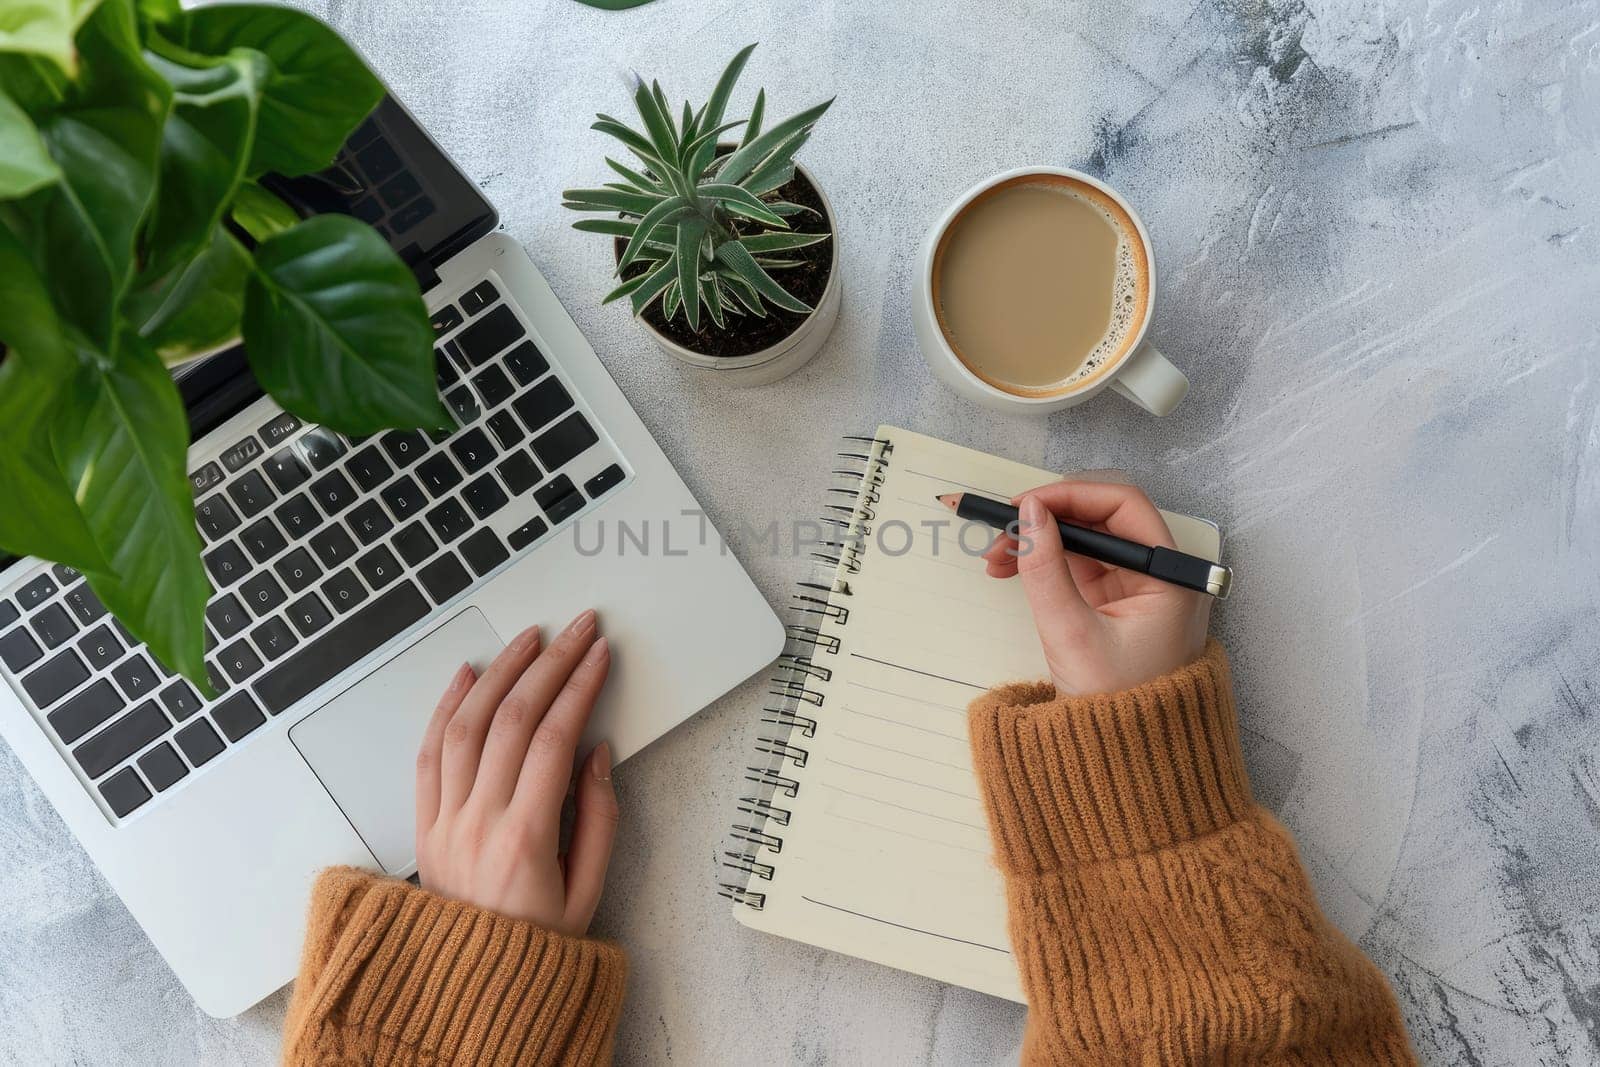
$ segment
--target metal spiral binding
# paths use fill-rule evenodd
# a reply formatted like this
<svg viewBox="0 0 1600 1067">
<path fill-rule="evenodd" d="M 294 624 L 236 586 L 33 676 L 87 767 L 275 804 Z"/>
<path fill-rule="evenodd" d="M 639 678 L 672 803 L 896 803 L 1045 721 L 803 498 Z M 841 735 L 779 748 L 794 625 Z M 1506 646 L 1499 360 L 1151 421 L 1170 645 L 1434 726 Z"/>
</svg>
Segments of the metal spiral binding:
<svg viewBox="0 0 1600 1067">
<path fill-rule="evenodd" d="M 790 825 L 792 810 L 777 801 L 798 796 L 802 782 L 794 775 L 806 766 L 810 752 L 801 742 L 815 736 L 827 697 L 824 687 L 834 673 L 827 660 L 841 651 L 841 636 L 830 631 L 848 624 L 850 613 L 843 600 L 853 595 L 849 577 L 860 572 L 893 446 L 887 439 L 849 436 L 838 453 L 832 473 L 838 481 L 829 488 L 820 520 L 824 536 L 810 551 L 814 574 L 797 584 L 790 603 L 792 619 L 786 629 L 786 645 L 773 668 L 753 750 L 762 758 L 745 768 L 744 779 L 755 788 L 740 799 L 737 810 L 744 818 L 734 824 L 719 860 L 723 872 L 718 885 L 719 895 L 760 911 L 768 894 L 752 884 L 772 881 L 777 870 L 770 858 L 782 853 L 783 837 L 772 830 Z"/>
</svg>

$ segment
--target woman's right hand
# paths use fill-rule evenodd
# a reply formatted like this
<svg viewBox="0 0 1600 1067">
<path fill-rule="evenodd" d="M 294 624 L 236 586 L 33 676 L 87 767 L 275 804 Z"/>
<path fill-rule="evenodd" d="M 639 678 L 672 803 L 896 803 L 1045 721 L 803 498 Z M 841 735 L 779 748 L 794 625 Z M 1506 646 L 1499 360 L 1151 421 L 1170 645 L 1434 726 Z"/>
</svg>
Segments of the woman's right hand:
<svg viewBox="0 0 1600 1067">
<path fill-rule="evenodd" d="M 1064 551 L 1056 520 L 1097 529 L 1152 546 L 1176 547 L 1161 513 L 1140 489 L 1128 485 L 1087 481 L 1062 481 L 1028 491 L 1013 500 L 1020 510 L 1020 540 L 1003 534 L 984 555 L 990 576 L 1006 579 L 1021 577 L 1058 696 L 1115 692 L 1145 683 L 1195 660 L 1203 652 L 1212 597 Z"/>
<path fill-rule="evenodd" d="M 601 895 L 618 820 L 618 804 L 611 782 L 609 746 L 602 741 L 579 768 L 570 852 L 559 852 L 561 816 L 578 744 L 610 667 L 610 646 L 598 633 L 595 612 L 585 611 L 544 648 L 538 627 L 529 627 L 510 642 L 480 678 L 466 664 L 459 668 L 429 722 L 417 760 L 416 848 L 421 885 L 432 892 L 574 937 L 585 934 Z"/>
</svg>

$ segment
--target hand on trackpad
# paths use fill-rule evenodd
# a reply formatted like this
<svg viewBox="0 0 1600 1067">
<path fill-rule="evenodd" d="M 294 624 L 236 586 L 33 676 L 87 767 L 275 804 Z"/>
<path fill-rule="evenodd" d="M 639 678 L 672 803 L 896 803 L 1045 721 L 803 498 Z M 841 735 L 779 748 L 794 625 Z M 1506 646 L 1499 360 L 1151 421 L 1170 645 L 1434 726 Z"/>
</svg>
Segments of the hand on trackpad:
<svg viewBox="0 0 1600 1067">
<path fill-rule="evenodd" d="M 423 734 L 438 699 L 463 661 L 481 673 L 505 645 L 476 608 L 467 608 L 291 728 L 290 739 L 382 867 L 390 875 L 408 870 L 415 861 L 415 759 Z"/>
</svg>

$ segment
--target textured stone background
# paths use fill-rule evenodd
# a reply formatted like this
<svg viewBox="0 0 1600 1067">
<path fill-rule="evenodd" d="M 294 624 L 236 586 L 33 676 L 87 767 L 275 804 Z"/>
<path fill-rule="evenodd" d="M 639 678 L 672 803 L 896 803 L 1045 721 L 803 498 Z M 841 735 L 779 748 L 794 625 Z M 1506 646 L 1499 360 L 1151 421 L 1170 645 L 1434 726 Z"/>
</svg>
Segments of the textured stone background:
<svg viewBox="0 0 1600 1067">
<path fill-rule="evenodd" d="M 329 0 L 306 3 L 346 32 L 492 197 L 714 518 L 802 518 L 821 484 L 827 437 L 889 420 L 1054 468 L 1117 466 L 1131 470 L 1163 504 L 1221 520 L 1242 580 L 1216 625 L 1235 658 L 1248 755 L 1260 795 L 1294 830 L 1325 908 L 1392 978 L 1420 1054 L 1434 1064 L 1565 1064 L 1600 1060 L 1600 632 L 1596 625 L 1600 450 L 1596 446 L 1600 5 L 1467 0 L 1149 0 L 823 3 L 669 0 L 611 15 L 561 0 Z M 624 70 L 663 77 L 672 95 L 705 94 L 727 55 L 759 39 L 740 101 L 764 83 L 778 114 L 839 95 L 803 157 L 827 185 L 841 218 L 846 306 L 825 353 L 794 378 L 756 392 L 727 392 L 664 361 L 617 307 L 599 308 L 608 270 L 602 242 L 569 230 L 558 190 L 603 179 L 604 139 L 585 128 L 594 110 L 625 113 Z M 712 894 L 715 853 L 760 689 L 751 683 L 619 769 L 626 818 L 597 932 L 627 944 L 635 967 L 618 1053 L 622 1063 L 1002 1063 L 1015 1058 L 1022 1012 L 1009 1004 L 742 930 Z M 1067 164 L 1105 176 L 1140 208 L 1156 241 L 1160 296 L 1153 338 L 1196 382 L 1188 401 L 1168 420 L 1148 419 L 1113 396 L 1037 423 L 985 414 L 936 386 L 917 355 L 907 315 L 913 249 L 932 216 L 973 180 L 1019 163 Z M 0 751 L 0 1061 L 147 1064 L 269 1062 L 276 1052 L 283 993 L 235 1021 L 201 1017 L 9 754 Z M 796 565 L 744 553 L 746 564 L 776 602 Z"/>
</svg>

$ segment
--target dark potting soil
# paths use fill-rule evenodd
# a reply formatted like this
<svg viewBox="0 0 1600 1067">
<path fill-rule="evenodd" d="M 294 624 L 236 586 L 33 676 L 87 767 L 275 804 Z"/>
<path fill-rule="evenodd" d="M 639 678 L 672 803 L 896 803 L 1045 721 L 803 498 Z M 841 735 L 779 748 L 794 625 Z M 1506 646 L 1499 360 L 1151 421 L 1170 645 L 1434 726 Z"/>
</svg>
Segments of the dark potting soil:
<svg viewBox="0 0 1600 1067">
<path fill-rule="evenodd" d="M 644 310 L 642 317 L 666 337 L 691 350 L 715 357 L 740 357 L 760 351 L 790 336 L 809 315 L 776 308 L 763 300 L 764 319 L 748 312 L 744 316 L 724 314 L 727 329 L 718 329 L 702 307 L 699 332 L 690 330 L 681 307 L 669 323 L 662 314 L 662 301 L 658 298 Z M 798 266 L 769 271 L 774 279 L 798 299 L 815 309 L 825 290 L 832 272 L 833 238 L 780 255 L 801 261 Z M 817 214 L 801 213 L 788 218 L 792 230 L 801 233 L 828 233 L 830 224 L 820 195 L 798 170 L 793 179 L 777 190 L 778 198 L 810 208 Z M 764 232 L 765 226 L 736 220 L 735 229 L 741 234 Z M 623 274 L 624 281 L 648 269 L 648 264 L 634 263 Z M 619 258 L 627 243 L 619 238 L 615 244 L 615 256 Z"/>
</svg>

